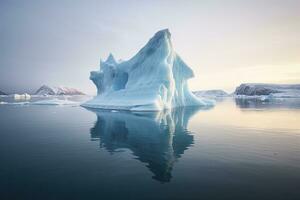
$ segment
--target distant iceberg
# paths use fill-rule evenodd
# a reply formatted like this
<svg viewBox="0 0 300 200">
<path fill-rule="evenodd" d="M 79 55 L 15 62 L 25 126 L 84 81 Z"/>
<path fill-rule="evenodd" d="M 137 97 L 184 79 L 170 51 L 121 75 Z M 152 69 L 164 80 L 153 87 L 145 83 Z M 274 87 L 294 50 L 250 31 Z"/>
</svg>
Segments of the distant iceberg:
<svg viewBox="0 0 300 200">
<path fill-rule="evenodd" d="M 93 99 L 82 104 L 82 106 L 92 108 L 113 109 L 137 111 L 154 111 L 167 109 L 184 106 L 212 106 L 214 102 L 204 99 L 200 100 L 191 93 L 188 88 L 187 80 L 194 76 L 192 69 L 188 67 L 174 50 L 170 39 L 171 35 L 168 29 L 157 32 L 149 41 L 134 57 L 127 61 L 117 62 L 111 53 L 106 61 L 100 61 L 100 71 L 95 71 L 91 72 L 90 78 L 97 87 L 97 96 Z"/>
<path fill-rule="evenodd" d="M 300 98 L 300 84 L 272 84 L 252 83 L 248 83 L 246 84 L 242 84 L 236 88 L 234 94 L 236 98 L 255 98 L 265 100 L 269 100 L 273 98 Z"/>
<path fill-rule="evenodd" d="M 13 94 L 13 98 L 16 100 L 28 100 L 32 97 L 28 94 L 26 93 L 22 94 Z"/>
</svg>

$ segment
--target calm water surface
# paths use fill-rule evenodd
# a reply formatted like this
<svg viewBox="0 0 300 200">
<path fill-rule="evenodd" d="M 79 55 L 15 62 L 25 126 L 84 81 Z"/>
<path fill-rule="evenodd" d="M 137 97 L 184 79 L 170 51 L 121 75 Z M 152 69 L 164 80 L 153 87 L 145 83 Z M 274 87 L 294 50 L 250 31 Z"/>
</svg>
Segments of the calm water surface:
<svg viewBox="0 0 300 200">
<path fill-rule="evenodd" d="M 76 106 L 3 105 L 0 106 L 0 199 L 126 199 L 300 199 L 300 101 L 293 99 L 270 102 L 261 102 L 253 100 L 242 100 L 226 99 L 218 102 L 214 108 L 203 110 L 195 108 L 177 109 L 171 112 L 149 113 L 110 112 L 90 110 Z"/>
</svg>

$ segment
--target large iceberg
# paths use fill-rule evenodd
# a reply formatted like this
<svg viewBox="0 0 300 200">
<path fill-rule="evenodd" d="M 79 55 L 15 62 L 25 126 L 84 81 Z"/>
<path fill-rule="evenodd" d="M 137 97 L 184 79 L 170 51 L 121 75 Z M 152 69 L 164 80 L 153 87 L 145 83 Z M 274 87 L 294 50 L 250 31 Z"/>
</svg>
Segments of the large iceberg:
<svg viewBox="0 0 300 200">
<path fill-rule="evenodd" d="M 161 110 L 184 106 L 208 106 L 212 105 L 212 101 L 198 99 L 188 90 L 187 80 L 194 76 L 192 69 L 186 65 L 174 50 L 170 39 L 171 35 L 168 29 L 157 32 L 148 42 L 134 57 L 127 61 L 117 62 L 111 53 L 106 61 L 100 61 L 100 71 L 95 71 L 91 72 L 90 78 L 97 87 L 97 96 L 93 99 L 83 104 L 83 107 L 109 109 L 115 109 L 137 111 L 152 111 Z"/>
</svg>

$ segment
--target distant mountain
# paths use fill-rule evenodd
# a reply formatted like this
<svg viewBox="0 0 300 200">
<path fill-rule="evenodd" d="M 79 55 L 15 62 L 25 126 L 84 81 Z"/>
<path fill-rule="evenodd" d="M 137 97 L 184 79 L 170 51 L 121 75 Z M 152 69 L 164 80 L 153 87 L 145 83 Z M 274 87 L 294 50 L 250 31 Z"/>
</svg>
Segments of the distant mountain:
<svg viewBox="0 0 300 200">
<path fill-rule="evenodd" d="M 201 97 L 225 97 L 229 96 L 229 94 L 222 90 L 201 90 L 199 91 L 195 91 L 193 92 L 196 96 Z"/>
<path fill-rule="evenodd" d="M 63 87 L 53 87 L 45 85 L 43 85 L 33 94 L 38 95 L 84 95 L 84 93 L 78 90 L 73 88 Z"/>
<path fill-rule="evenodd" d="M 7 94 L 1 91 L 0 90 L 0 95 L 7 95 Z"/>
<path fill-rule="evenodd" d="M 236 95 L 255 96 L 268 95 L 272 95 L 275 97 L 300 97 L 300 84 L 272 84 L 254 83 L 245 83 L 247 84 L 242 84 L 236 88 L 235 92 L 233 93 Z"/>
</svg>

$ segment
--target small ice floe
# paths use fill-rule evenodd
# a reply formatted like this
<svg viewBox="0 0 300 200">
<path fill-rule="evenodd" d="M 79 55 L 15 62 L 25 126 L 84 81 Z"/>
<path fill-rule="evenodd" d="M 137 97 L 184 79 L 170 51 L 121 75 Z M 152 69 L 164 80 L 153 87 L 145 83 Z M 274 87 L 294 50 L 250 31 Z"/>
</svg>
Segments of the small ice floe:
<svg viewBox="0 0 300 200">
<path fill-rule="evenodd" d="M 15 100 L 28 100 L 32 97 L 28 94 L 26 93 L 22 94 L 14 94 L 13 96 Z"/>
<path fill-rule="evenodd" d="M 264 95 L 260 97 L 260 100 L 263 101 L 270 101 L 272 99 L 272 95 Z"/>
<path fill-rule="evenodd" d="M 234 98 L 239 99 L 250 99 L 262 101 L 269 101 L 273 99 L 275 97 L 271 94 L 269 95 L 251 95 L 253 96 L 247 95 L 234 95 Z"/>
<path fill-rule="evenodd" d="M 9 103 L 7 104 L 16 105 L 27 105 L 31 102 L 27 101 L 22 101 L 24 102 L 15 102 Z"/>
<path fill-rule="evenodd" d="M 0 102 L 0 105 L 26 105 L 30 103 L 31 102 L 25 101 L 21 101 L 23 102 Z"/>
</svg>

